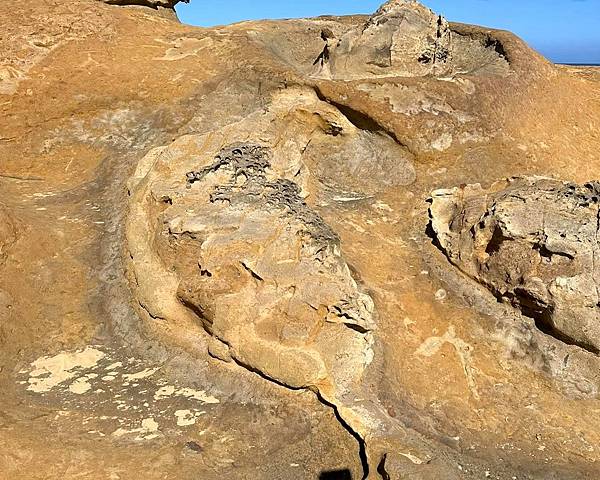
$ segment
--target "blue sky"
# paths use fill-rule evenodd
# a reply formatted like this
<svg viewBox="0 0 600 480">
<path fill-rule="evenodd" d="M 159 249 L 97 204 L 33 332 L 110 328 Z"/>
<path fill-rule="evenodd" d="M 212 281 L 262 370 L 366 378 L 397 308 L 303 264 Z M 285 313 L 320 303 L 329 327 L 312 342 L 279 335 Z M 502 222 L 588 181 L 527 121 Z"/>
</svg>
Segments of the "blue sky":
<svg viewBox="0 0 600 480">
<path fill-rule="evenodd" d="M 527 41 L 530 45 L 550 59 L 558 63 L 600 63 L 600 0 L 424 0 L 423 3 L 450 20 L 511 30 Z M 291 18 L 315 16 L 327 14 L 341 15 L 359 13 L 372 13 L 384 0 L 191 0 L 191 4 L 178 4 L 177 9 L 181 22 L 201 26 L 211 26 L 231 23 L 243 20 L 270 18 Z"/>
</svg>

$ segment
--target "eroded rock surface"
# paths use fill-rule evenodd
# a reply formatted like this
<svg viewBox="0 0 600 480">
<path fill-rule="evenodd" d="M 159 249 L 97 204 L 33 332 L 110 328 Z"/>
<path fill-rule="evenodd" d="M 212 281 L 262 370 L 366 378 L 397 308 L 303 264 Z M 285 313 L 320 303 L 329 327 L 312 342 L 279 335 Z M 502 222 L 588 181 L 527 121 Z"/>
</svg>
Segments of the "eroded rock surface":
<svg viewBox="0 0 600 480">
<path fill-rule="evenodd" d="M 186 207 L 178 202 L 165 213 L 171 245 L 198 249 L 194 264 L 188 265 L 178 289 L 178 297 L 201 317 L 206 329 L 222 342 L 236 360 L 294 388 L 315 387 L 328 380 L 329 374 L 318 349 L 333 345 L 340 336 L 339 328 L 329 329 L 326 324 L 340 324 L 364 334 L 375 328 L 373 300 L 360 291 L 341 255 L 339 237 L 301 197 L 300 187 L 290 179 L 280 177 L 271 169 L 269 148 L 253 144 L 237 144 L 219 151 L 214 163 L 200 171 L 187 174 L 193 189 L 206 195 L 202 206 L 197 200 L 193 216 L 185 212 Z M 334 350 L 349 349 L 338 345 Z M 368 336 L 363 341 L 368 349 Z"/>
<path fill-rule="evenodd" d="M 123 6 L 134 5 L 145 6 L 153 8 L 174 8 L 177 4 L 181 2 L 185 3 L 189 3 L 190 0 L 99 0 L 108 4 L 113 5 L 119 5 Z"/>
<path fill-rule="evenodd" d="M 526 316 L 535 319 L 538 328 L 569 344 L 574 344 L 596 354 L 600 351 L 599 271 L 598 266 L 600 252 L 598 240 L 600 211 L 600 185 L 594 182 L 581 185 L 549 179 L 532 177 L 528 178 L 517 178 L 498 183 L 486 191 L 479 185 L 469 185 L 464 187 L 434 192 L 430 211 L 435 237 L 451 262 L 472 278 L 487 287 L 500 300 L 510 302 Z"/>
<path fill-rule="evenodd" d="M 17 229 L 14 221 L 8 213 L 6 208 L 0 203 L 0 265 L 7 258 L 9 247 L 17 240 Z"/>
<path fill-rule="evenodd" d="M 335 409 L 348 427 L 363 440 L 373 470 L 392 447 L 408 448 L 421 458 L 431 458 L 432 450 L 420 437 L 406 438 L 405 426 L 389 417 L 369 390 L 367 370 L 375 355 L 374 336 L 377 314 L 372 298 L 356 280 L 344 258 L 339 236 L 309 203 L 306 197 L 337 198 L 332 187 L 318 184 L 307 169 L 312 157 L 307 145 L 335 135 L 348 151 L 365 141 L 359 130 L 336 109 L 319 100 L 312 91 L 294 89 L 275 96 L 269 109 L 207 135 L 182 139 L 170 147 L 154 152 L 142 161 L 130 185 L 132 200 L 128 226 L 128 246 L 135 293 L 142 308 L 141 314 L 149 320 L 160 318 L 193 332 L 198 321 L 210 335 L 205 346 L 213 357 L 240 365 L 288 387 L 311 389 Z M 363 160 L 375 163 L 378 155 Z"/>
<path fill-rule="evenodd" d="M 424 75 L 432 73 L 445 73 L 451 63 L 452 49 L 450 32 L 447 21 L 416 1 L 393 0 L 383 5 L 363 26 L 345 33 L 334 46 L 325 63 L 334 77 L 349 77 L 369 73 L 375 75 Z"/>
<path fill-rule="evenodd" d="M 501 50 L 495 50 L 492 42 L 485 42 L 452 32 L 449 24 L 444 17 L 435 13 L 415 0 L 389 0 L 363 24 L 342 34 L 338 40 L 330 29 L 322 29 L 322 37 L 326 44 L 324 50 L 315 63 L 320 65 L 319 75 L 327 78 L 350 79 L 357 79 L 369 77 L 399 77 L 445 76 L 469 67 L 466 63 L 475 64 L 497 64 L 497 68 L 502 69 L 503 64 L 507 65 Z"/>
<path fill-rule="evenodd" d="M 595 479 L 600 453 L 600 421 L 591 412 L 599 409 L 600 373 L 595 324 L 595 245 L 592 240 L 595 200 L 582 204 L 600 167 L 598 77 L 592 69 L 555 67 L 509 32 L 451 23 L 414 1 L 390 1 L 373 15 L 251 22 L 201 29 L 177 23 L 170 1 L 25 0 L 0 3 L 5 46 L 0 55 L 0 270 L 0 477 L 15 479 L 137 478 L 144 463 L 143 478 L 282 478 L 298 480 L 344 476 L 392 479 Z M 438 231 L 454 263 L 427 237 L 427 199 L 436 188 L 485 183 L 519 174 L 527 177 L 482 190 L 470 186 L 436 197 Z M 567 185 L 534 175 L 577 181 L 570 199 Z M 494 251 L 495 224 L 505 236 Z M 476 230 L 461 230 L 463 216 Z M 472 216 L 485 218 L 480 230 Z"/>
</svg>

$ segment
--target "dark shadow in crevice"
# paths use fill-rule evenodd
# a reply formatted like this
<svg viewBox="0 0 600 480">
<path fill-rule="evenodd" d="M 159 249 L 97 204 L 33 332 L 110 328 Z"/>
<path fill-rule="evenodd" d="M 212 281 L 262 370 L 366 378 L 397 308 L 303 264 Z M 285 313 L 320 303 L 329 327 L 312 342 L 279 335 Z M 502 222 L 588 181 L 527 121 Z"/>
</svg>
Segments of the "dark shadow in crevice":
<svg viewBox="0 0 600 480">
<path fill-rule="evenodd" d="M 344 325 L 348 328 L 357 332 L 361 334 L 365 334 L 369 332 L 371 330 L 360 325 L 354 324 L 355 323 L 344 322 Z"/>
<path fill-rule="evenodd" d="M 358 129 L 361 130 L 386 135 L 399 145 L 406 149 L 410 153 L 412 153 L 409 147 L 398 138 L 394 132 L 386 128 L 374 119 L 371 117 L 353 108 L 334 101 L 326 97 L 321 91 L 318 86 L 313 86 L 315 93 L 320 100 L 328 103 L 338 109 L 343 116 Z"/>
<path fill-rule="evenodd" d="M 552 310 L 550 309 L 540 313 L 535 311 L 529 312 L 524 308 L 522 306 L 521 311 L 523 315 L 534 320 L 535 325 L 538 330 L 544 334 L 554 338 L 568 345 L 575 346 L 595 355 L 599 355 L 600 351 L 598 348 L 588 343 L 577 340 L 556 329 L 553 325 L 551 321 Z"/>
<path fill-rule="evenodd" d="M 501 228 L 497 224 L 494 228 L 492 236 L 485 249 L 486 254 L 491 255 L 500 251 L 501 247 L 505 240 L 509 240 L 509 238 L 505 237 Z"/>
<path fill-rule="evenodd" d="M 439 241 L 439 240 L 433 228 L 433 227 L 432 223 L 431 218 L 427 225 L 425 231 L 425 235 L 431 240 L 431 244 L 434 246 L 443 253 L 446 257 L 448 259 L 447 251 L 444 248 Z"/>
<path fill-rule="evenodd" d="M 352 480 L 352 476 L 350 470 L 346 469 L 342 469 L 338 470 L 334 470 L 326 471 L 321 472 L 318 478 L 320 480 Z"/>
<path fill-rule="evenodd" d="M 387 454 L 384 454 L 381 459 L 381 460 L 378 465 L 377 470 L 378 473 L 383 480 L 391 480 L 390 476 L 386 470 L 385 465 L 387 458 Z"/>
<path fill-rule="evenodd" d="M 364 439 L 354 430 L 350 426 L 340 415 L 337 406 L 328 401 L 323 398 L 319 391 L 314 393 L 316 393 L 319 400 L 324 404 L 332 408 L 337 419 L 340 423 L 357 441 L 359 445 L 359 455 L 361 462 L 363 470 L 363 475 L 362 480 L 365 480 L 368 476 L 370 471 L 367 456 L 366 449 L 366 445 Z"/>
<path fill-rule="evenodd" d="M 505 59 L 507 58 L 506 50 L 505 50 L 504 46 L 501 41 L 495 38 L 490 36 L 486 36 L 484 40 L 484 44 L 485 48 L 492 49 L 501 57 Z"/>
<path fill-rule="evenodd" d="M 517 290 L 512 297 L 506 296 L 497 291 L 490 290 L 499 302 L 509 301 L 511 305 L 517 309 L 523 316 L 533 320 L 537 330 L 546 335 L 567 345 L 574 346 L 586 351 L 595 355 L 600 355 L 600 349 L 586 342 L 572 338 L 572 337 L 556 329 L 552 321 L 554 313 L 554 307 L 547 305 L 542 305 L 532 297 L 528 295 L 522 290 Z"/>
</svg>

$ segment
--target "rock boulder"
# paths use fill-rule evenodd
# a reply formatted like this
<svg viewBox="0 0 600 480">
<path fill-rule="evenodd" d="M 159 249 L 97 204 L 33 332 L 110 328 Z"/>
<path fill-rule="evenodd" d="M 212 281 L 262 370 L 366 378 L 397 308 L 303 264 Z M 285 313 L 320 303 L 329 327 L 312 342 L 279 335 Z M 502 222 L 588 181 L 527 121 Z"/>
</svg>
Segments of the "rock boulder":
<svg viewBox="0 0 600 480">
<path fill-rule="evenodd" d="M 600 353 L 600 286 L 599 255 L 600 184 L 593 182 L 582 185 L 537 177 L 526 177 L 496 183 L 489 190 L 476 185 L 434 192 L 430 209 L 432 229 L 436 240 L 451 262 L 474 280 L 487 287 L 499 300 L 509 302 L 524 315 L 534 319 L 539 329 L 566 343 L 576 345 L 596 354 Z"/>
</svg>

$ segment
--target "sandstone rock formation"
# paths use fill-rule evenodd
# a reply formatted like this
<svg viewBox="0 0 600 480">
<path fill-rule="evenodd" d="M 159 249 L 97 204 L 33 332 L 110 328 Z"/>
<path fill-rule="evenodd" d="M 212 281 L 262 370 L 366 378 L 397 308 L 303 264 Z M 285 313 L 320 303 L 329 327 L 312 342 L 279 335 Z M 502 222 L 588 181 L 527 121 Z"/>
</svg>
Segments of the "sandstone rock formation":
<svg viewBox="0 0 600 480">
<path fill-rule="evenodd" d="M 386 3 L 362 24 L 345 32 L 338 40 L 330 29 L 322 30 L 322 37 L 326 44 L 323 51 L 316 61 L 320 66 L 317 76 L 328 78 L 351 80 L 372 77 L 416 77 L 427 76 L 452 77 L 455 73 L 473 70 L 487 71 L 494 69 L 500 72 L 506 69 L 506 58 L 499 43 L 490 39 L 483 41 L 452 30 L 444 17 L 435 14 L 416 0 L 393 0 Z"/>
<path fill-rule="evenodd" d="M 592 413 L 600 407 L 596 272 L 600 124 L 597 69 L 554 66 L 509 32 L 448 22 L 417 2 L 391 0 L 372 15 L 254 22 L 204 29 L 180 24 L 173 13 L 174 1 L 27 0 L 0 4 L 4 44 L 0 64 L 0 477 L 15 479 L 314 478 L 436 479 L 595 479 L 600 455 L 600 421 Z"/>
<path fill-rule="evenodd" d="M 181 2 L 185 3 L 189 3 L 190 0 L 99 0 L 108 4 L 113 5 L 119 5 L 123 6 L 136 5 L 149 7 L 157 9 L 158 8 L 174 8 L 177 4 Z"/>
<path fill-rule="evenodd" d="M 366 454 L 374 471 L 389 447 L 389 434 L 398 428 L 369 391 L 367 369 L 374 357 L 373 332 L 377 327 L 373 300 L 356 281 L 342 254 L 339 236 L 305 200 L 308 195 L 319 195 L 324 186 L 315 185 L 310 173 L 311 152 L 307 146 L 326 142 L 329 136 L 337 137 L 345 162 L 353 164 L 353 157 L 363 155 L 365 142 L 372 147 L 367 158 L 369 169 L 378 172 L 378 158 L 386 159 L 386 145 L 373 148 L 371 140 L 334 108 L 318 99 L 312 90 L 289 89 L 274 97 L 270 107 L 220 130 L 186 138 L 143 159 L 130 184 L 131 200 L 127 238 L 134 293 L 147 320 L 161 319 L 166 322 L 164 336 L 177 324 L 172 341 L 180 342 L 180 330 L 193 331 L 198 321 L 210 336 L 206 347 L 212 356 L 226 362 L 232 361 L 290 388 L 309 388 L 335 408 L 341 418 L 366 444 Z M 401 184 L 413 181 L 412 164 L 399 161 L 386 175 Z M 341 160 L 339 156 L 322 156 L 317 159 L 325 170 L 330 163 Z M 331 185 L 324 194 L 345 201 Z"/>
<path fill-rule="evenodd" d="M 327 46 L 328 55 L 324 55 L 323 67 L 334 78 L 360 78 L 366 75 L 382 76 L 419 76 L 429 74 L 443 74 L 448 72 L 452 59 L 452 39 L 448 23 L 442 16 L 438 16 L 415 0 L 395 0 L 386 3 L 362 25 L 346 32 L 332 47 Z"/>
<path fill-rule="evenodd" d="M 487 192 L 479 185 L 434 192 L 431 205 L 432 226 L 437 240 L 451 262 L 472 278 L 489 288 L 497 298 L 511 303 L 526 316 L 534 319 L 541 330 L 567 343 L 576 345 L 595 354 L 600 352 L 600 326 L 597 264 L 600 196 L 598 183 L 575 184 L 536 177 L 512 179 L 504 184 L 496 184 Z"/>
</svg>

